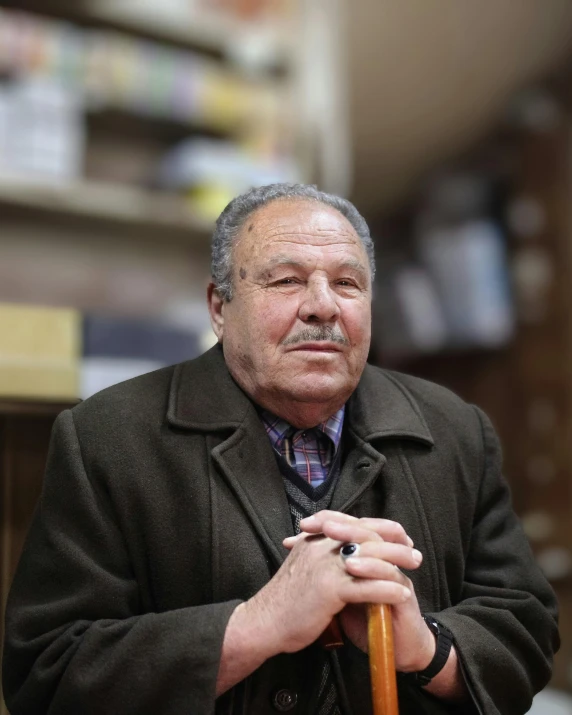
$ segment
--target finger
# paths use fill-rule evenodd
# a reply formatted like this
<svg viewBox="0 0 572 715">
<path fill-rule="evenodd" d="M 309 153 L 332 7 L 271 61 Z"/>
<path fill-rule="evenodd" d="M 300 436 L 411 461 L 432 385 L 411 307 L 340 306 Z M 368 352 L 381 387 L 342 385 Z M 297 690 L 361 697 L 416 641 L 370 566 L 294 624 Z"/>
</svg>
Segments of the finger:
<svg viewBox="0 0 572 715">
<path fill-rule="evenodd" d="M 385 540 L 406 545 L 413 546 L 413 541 L 407 534 L 402 525 L 397 522 L 391 520 L 366 517 L 358 519 L 350 515 L 339 512 L 328 510 L 323 510 L 305 519 L 301 520 L 300 525 L 301 530 L 308 533 L 319 533 L 322 529 L 325 521 L 335 521 L 346 524 L 358 523 L 365 527 L 374 531 Z"/>
<path fill-rule="evenodd" d="M 299 533 L 298 535 L 287 537 L 282 541 L 283 545 L 288 549 L 292 548 L 300 541 L 306 538 L 307 534 L 303 533 Z"/>
<path fill-rule="evenodd" d="M 315 534 L 309 534 L 301 532 L 298 535 L 287 537 L 282 542 L 287 550 L 291 551 L 305 543 L 306 544 L 318 543 L 322 544 L 321 549 L 324 555 L 331 551 L 339 548 L 339 543 L 333 542 L 325 537 L 323 533 Z M 329 547 L 325 545 L 329 543 Z"/>
<path fill-rule="evenodd" d="M 388 562 L 403 569 L 412 570 L 417 568 L 421 565 L 423 558 L 422 554 L 417 550 L 404 545 L 380 541 L 370 541 L 361 544 L 360 549 L 359 557 L 353 556 L 346 560 L 346 563 L 356 558 L 369 557 Z"/>
<path fill-rule="evenodd" d="M 385 541 L 389 541 L 395 543 L 400 543 L 412 547 L 414 542 L 409 536 L 402 525 L 392 520 L 364 517 L 359 520 L 360 524 L 378 533 Z"/>
<path fill-rule="evenodd" d="M 360 544 L 369 541 L 382 541 L 382 537 L 372 530 L 362 526 L 358 520 L 351 523 L 345 523 L 338 521 L 331 521 L 327 520 L 322 523 L 322 533 L 331 539 L 343 542 L 354 542 Z"/>
<path fill-rule="evenodd" d="M 370 557 L 363 557 L 359 557 L 347 559 L 344 564 L 346 572 L 354 577 L 359 578 L 379 580 L 393 581 L 410 588 L 410 579 L 397 567 L 393 564 L 389 562 Z"/>
<path fill-rule="evenodd" d="M 387 580 L 379 580 L 355 578 L 343 585 L 340 589 L 340 597 L 346 603 L 372 603 L 396 605 L 405 603 L 412 595 L 412 591 L 409 587 L 395 581 Z"/>
<path fill-rule="evenodd" d="M 323 510 L 311 516 L 301 520 L 300 525 L 301 530 L 310 533 L 321 533 L 323 524 L 326 520 L 337 521 L 343 523 L 355 523 L 359 521 L 359 519 L 350 515 L 330 510 Z"/>
</svg>

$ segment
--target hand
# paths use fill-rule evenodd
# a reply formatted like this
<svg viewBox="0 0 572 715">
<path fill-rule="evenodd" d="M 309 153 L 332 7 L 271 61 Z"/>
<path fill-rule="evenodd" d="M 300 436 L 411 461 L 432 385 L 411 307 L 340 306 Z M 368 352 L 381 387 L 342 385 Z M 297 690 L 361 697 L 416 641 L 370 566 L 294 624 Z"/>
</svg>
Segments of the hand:
<svg viewBox="0 0 572 715">
<path fill-rule="evenodd" d="M 379 555 L 383 574 L 357 578 L 347 569 L 339 555 L 339 550 L 347 534 L 343 533 L 341 538 L 331 537 L 324 533 L 302 534 L 293 541 L 285 541 L 291 552 L 277 573 L 259 592 L 243 605 L 244 614 L 251 626 L 267 643 L 267 657 L 278 652 L 295 652 L 314 642 L 326 628 L 334 616 L 348 604 L 362 604 L 370 602 L 395 604 L 404 602 L 411 594 L 393 563 L 405 568 L 415 568 L 417 563 L 411 547 L 406 543 L 392 543 L 385 541 L 373 530 L 355 522 L 348 539 L 358 542 Z M 356 564 L 354 569 L 361 574 L 360 565 Z"/>
<path fill-rule="evenodd" d="M 383 588 L 377 592 L 378 598 L 368 600 L 373 603 L 387 603 L 392 605 L 395 657 L 397 670 L 404 672 L 418 671 L 426 668 L 435 653 L 435 640 L 422 618 L 411 580 L 398 569 L 416 569 L 421 563 L 422 555 L 412 548 L 413 542 L 399 523 L 387 520 L 370 518 L 359 519 L 339 512 L 323 511 L 301 522 L 302 534 L 286 539 L 283 544 L 288 548 L 294 548 L 299 541 L 311 535 L 322 534 L 326 537 L 339 543 L 354 542 L 361 544 L 360 557 L 347 559 L 345 563 L 340 562 L 348 574 L 360 580 L 366 579 L 378 584 L 384 583 L 400 584 L 408 595 L 400 601 L 383 599 Z M 363 602 L 354 601 L 345 606 L 340 615 L 341 626 L 350 640 L 362 650 L 367 651 L 367 616 Z M 407 564 L 403 562 L 403 549 L 408 549 L 410 557 Z"/>
</svg>

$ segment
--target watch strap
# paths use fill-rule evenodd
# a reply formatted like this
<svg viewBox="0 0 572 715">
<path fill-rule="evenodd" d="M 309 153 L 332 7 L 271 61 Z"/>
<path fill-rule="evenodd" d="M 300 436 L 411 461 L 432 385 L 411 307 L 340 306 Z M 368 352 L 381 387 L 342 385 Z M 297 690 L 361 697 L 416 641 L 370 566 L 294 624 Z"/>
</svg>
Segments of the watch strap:
<svg viewBox="0 0 572 715">
<path fill-rule="evenodd" d="M 444 626 L 431 616 L 423 614 L 423 618 L 428 627 L 435 636 L 436 640 L 436 650 L 433 658 L 429 664 L 424 670 L 414 673 L 409 673 L 405 674 L 408 679 L 412 679 L 416 684 L 423 687 L 429 684 L 434 677 L 440 672 L 447 662 L 453 642 L 453 634 Z"/>
</svg>

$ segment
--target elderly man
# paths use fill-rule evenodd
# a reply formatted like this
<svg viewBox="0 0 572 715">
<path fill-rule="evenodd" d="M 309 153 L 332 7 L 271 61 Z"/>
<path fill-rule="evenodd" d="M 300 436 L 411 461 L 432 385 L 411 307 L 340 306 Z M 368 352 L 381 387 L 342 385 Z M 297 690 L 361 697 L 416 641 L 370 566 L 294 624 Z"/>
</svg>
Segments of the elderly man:
<svg viewBox="0 0 572 715">
<path fill-rule="evenodd" d="M 57 418 L 44 489 L 9 598 L 4 663 L 4 691 L 12 715 L 142 715 L 299 713 L 303 715 L 360 714 L 371 712 L 364 604 L 391 604 L 401 713 L 469 713 L 515 715 L 527 711 L 534 693 L 548 681 L 557 640 L 555 597 L 534 563 L 501 478 L 498 442 L 485 415 L 438 386 L 366 365 L 370 337 L 373 248 L 365 222 L 350 203 L 307 186 L 274 185 L 253 190 L 231 202 L 218 220 L 213 242 L 213 280 L 208 290 L 209 310 L 219 345 L 198 359 L 107 389 Z M 337 651 L 325 651 L 320 637 L 336 617 L 345 643 Z"/>
</svg>

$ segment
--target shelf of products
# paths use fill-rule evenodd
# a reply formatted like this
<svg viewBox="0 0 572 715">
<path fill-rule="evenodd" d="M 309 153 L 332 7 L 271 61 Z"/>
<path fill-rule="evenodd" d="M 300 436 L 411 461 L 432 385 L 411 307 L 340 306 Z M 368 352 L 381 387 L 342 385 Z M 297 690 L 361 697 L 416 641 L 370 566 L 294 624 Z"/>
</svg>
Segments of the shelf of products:
<svg viewBox="0 0 572 715">
<path fill-rule="evenodd" d="M 194 212 L 213 221 L 231 197 L 252 185 L 282 181 L 302 181 L 309 178 L 297 156 L 301 143 L 293 110 L 291 82 L 269 77 L 255 77 L 247 71 L 194 52 L 116 31 L 88 28 L 60 19 L 7 9 L 0 11 L 0 173 L 23 176 L 32 181 L 79 182 L 87 181 L 130 183 L 139 188 L 153 186 L 184 198 Z M 159 224 L 189 224 L 185 203 L 170 203 L 175 218 L 164 221 L 163 203 L 151 199 L 151 206 L 158 208 Z M 138 196 L 118 191 L 111 214 L 133 216 L 133 206 L 141 204 Z M 130 0 L 121 11 L 135 16 L 135 7 L 150 8 L 143 0 Z M 161 11 L 156 14 L 174 21 L 178 14 Z M 122 196 L 128 202 L 125 210 L 115 210 Z M 114 5 L 103 3 L 96 11 L 111 11 Z M 69 203 L 75 207 L 75 190 Z"/>
<path fill-rule="evenodd" d="M 0 10 L 0 73 L 5 76 L 14 75 L 18 78 L 48 78 L 62 83 L 89 107 L 109 107 L 126 109 L 135 114 L 160 118 L 170 118 L 179 122 L 240 132 L 259 131 L 264 122 L 273 122 L 275 117 L 267 115 L 270 106 L 286 101 L 281 95 L 282 83 L 268 78 L 253 77 L 233 65 L 218 62 L 195 51 L 174 48 L 136 36 L 114 31 L 87 29 L 62 20 L 9 10 Z"/>
<path fill-rule="evenodd" d="M 169 324 L 163 320 L 141 319 L 93 313 L 83 313 L 75 309 L 0 303 L 0 406 L 21 400 L 61 402 L 87 398 L 105 388 L 133 377 L 194 358 L 212 345 L 216 339 L 210 328 L 202 330 L 189 321 L 183 325 Z"/>
</svg>

